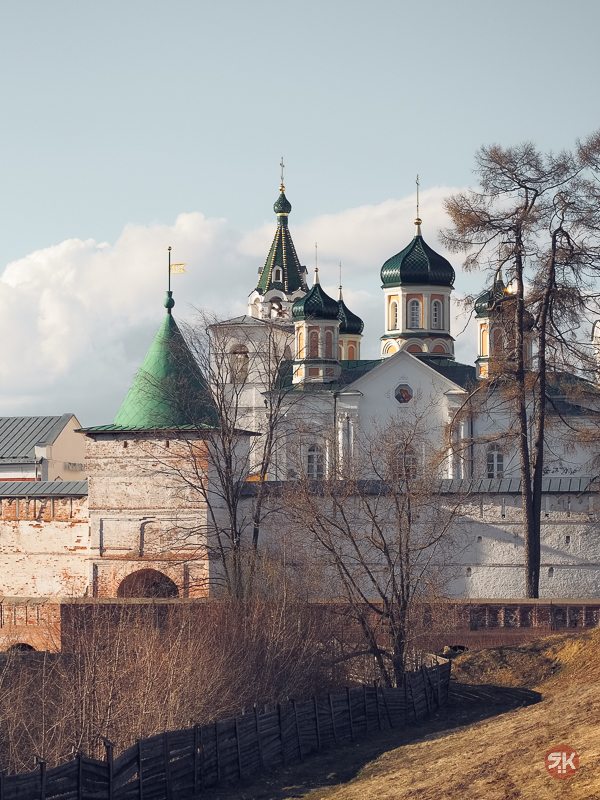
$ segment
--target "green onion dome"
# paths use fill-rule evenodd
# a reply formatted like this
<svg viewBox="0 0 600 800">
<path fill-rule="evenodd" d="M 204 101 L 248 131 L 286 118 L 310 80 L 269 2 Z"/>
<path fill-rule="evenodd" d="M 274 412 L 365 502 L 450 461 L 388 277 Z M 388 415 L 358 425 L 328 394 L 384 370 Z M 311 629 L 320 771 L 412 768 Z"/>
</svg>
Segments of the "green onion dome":
<svg viewBox="0 0 600 800">
<path fill-rule="evenodd" d="M 287 199 L 284 192 L 285 188 L 282 183 L 280 191 L 280 195 L 274 204 L 273 208 L 276 214 L 289 214 L 292 209 L 292 205 Z"/>
<path fill-rule="evenodd" d="M 339 307 L 338 302 L 325 293 L 319 282 L 318 275 L 318 270 L 315 270 L 315 281 L 311 289 L 303 297 L 298 299 L 292 307 L 292 317 L 294 321 L 301 321 L 305 319 L 326 320 L 338 320 L 339 316 Z"/>
<path fill-rule="evenodd" d="M 383 288 L 405 285 L 431 285 L 452 287 L 455 279 L 454 269 L 448 260 L 436 252 L 423 241 L 420 228 L 421 220 L 417 219 L 415 223 L 417 227 L 417 232 L 411 243 L 401 251 L 386 261 L 381 269 L 381 277 Z"/>
<path fill-rule="evenodd" d="M 495 303 L 504 299 L 508 293 L 502 278 L 501 268 L 499 268 L 496 273 L 492 287 L 488 290 L 482 293 L 475 301 L 475 310 L 477 318 L 487 317 L 491 309 L 494 307 Z"/>
<path fill-rule="evenodd" d="M 343 300 L 341 286 L 340 288 L 340 295 L 338 303 L 339 312 L 338 313 L 338 317 L 340 321 L 340 326 L 339 330 L 340 334 L 344 334 L 361 335 L 364 328 L 364 323 L 362 319 L 348 309 Z"/>
</svg>

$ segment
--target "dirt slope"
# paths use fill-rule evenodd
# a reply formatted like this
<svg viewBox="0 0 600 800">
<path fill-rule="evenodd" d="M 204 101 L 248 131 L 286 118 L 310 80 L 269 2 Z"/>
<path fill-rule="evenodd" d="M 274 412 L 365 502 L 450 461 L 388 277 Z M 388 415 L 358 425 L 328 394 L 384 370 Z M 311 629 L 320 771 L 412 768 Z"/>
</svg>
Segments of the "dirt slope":
<svg viewBox="0 0 600 800">
<path fill-rule="evenodd" d="M 449 707 L 417 727 L 384 733 L 348 747 L 311 756 L 303 763 L 229 788 L 222 787 L 206 794 L 206 800 L 286 800 L 300 797 L 310 800 L 511 800 L 541 800 L 557 798 L 600 800 L 600 630 L 588 633 L 551 637 L 528 644 L 468 653 L 454 660 L 453 673 L 460 683 L 453 684 Z M 545 754 L 552 746 L 565 743 L 573 746 L 580 754 L 580 768 L 575 776 L 562 782 L 550 776 L 545 770 Z M 534 705 L 526 705 L 540 698 L 533 690 L 541 693 L 542 700 Z"/>
<path fill-rule="evenodd" d="M 353 782 L 324 792 L 318 790 L 307 795 L 310 799 L 351 800 L 417 798 L 421 800 L 443 800 L 447 798 L 464 798 L 470 800 L 543 800 L 547 798 L 600 799 L 600 631 L 572 636 L 551 637 L 525 646 L 506 647 L 464 655 L 454 661 L 455 675 L 461 681 L 536 688 L 544 697 L 540 703 L 487 719 L 448 734 L 437 734 L 433 741 L 427 738 L 386 753 L 365 767 Z M 563 782 L 547 774 L 544 764 L 546 752 L 555 744 L 569 743 L 580 754 L 580 767 L 576 775 Z"/>
</svg>

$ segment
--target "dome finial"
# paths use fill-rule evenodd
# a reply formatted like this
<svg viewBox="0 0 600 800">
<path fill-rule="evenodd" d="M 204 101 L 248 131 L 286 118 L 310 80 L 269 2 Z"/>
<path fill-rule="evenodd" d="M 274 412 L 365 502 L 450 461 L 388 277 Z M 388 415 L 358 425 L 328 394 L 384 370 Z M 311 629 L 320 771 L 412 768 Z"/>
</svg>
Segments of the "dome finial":
<svg viewBox="0 0 600 800">
<path fill-rule="evenodd" d="M 315 267 L 314 271 L 315 273 L 314 282 L 315 284 L 319 284 L 318 267 L 318 245 L 316 241 L 315 243 Z"/>
<path fill-rule="evenodd" d="M 342 264 L 340 260 L 339 265 L 339 276 L 340 280 L 339 291 L 339 301 L 343 301 L 342 288 Z"/>
<path fill-rule="evenodd" d="M 417 174 L 415 183 L 417 188 L 416 191 L 416 215 L 415 224 L 417 228 L 415 236 L 421 236 L 421 231 L 420 227 L 422 223 L 419 213 L 419 189 L 420 185 L 419 180 L 419 175 Z"/>
<path fill-rule="evenodd" d="M 291 203 L 287 199 L 285 195 L 284 174 L 284 161 L 282 156 L 280 164 L 281 170 L 280 194 L 273 207 L 278 217 L 278 224 L 287 225 L 287 217 L 292 209 Z"/>
<path fill-rule="evenodd" d="M 164 301 L 164 305 L 167 310 L 167 314 L 171 314 L 171 311 L 175 304 L 175 301 L 173 300 L 171 288 L 171 245 L 168 248 L 168 287 L 166 299 Z"/>
</svg>

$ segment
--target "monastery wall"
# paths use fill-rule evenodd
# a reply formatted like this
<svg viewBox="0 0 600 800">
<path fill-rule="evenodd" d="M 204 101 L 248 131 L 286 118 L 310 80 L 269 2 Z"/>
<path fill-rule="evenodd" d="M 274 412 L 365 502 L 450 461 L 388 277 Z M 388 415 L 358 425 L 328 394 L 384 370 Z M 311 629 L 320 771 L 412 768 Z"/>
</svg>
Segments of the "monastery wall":
<svg viewBox="0 0 600 800">
<path fill-rule="evenodd" d="M 523 527 L 520 495 L 487 493 L 468 497 L 461 506 L 448 533 L 438 547 L 432 565 L 437 575 L 436 586 L 443 596 L 460 599 L 494 598 L 499 599 L 525 597 L 524 552 Z M 596 492 L 574 492 L 544 494 L 542 506 L 540 596 L 548 599 L 561 598 L 600 598 L 600 498 Z M 263 542 L 275 547 L 278 542 L 284 542 L 286 553 L 299 546 L 298 534 L 290 529 L 284 511 L 278 511 L 275 502 L 268 508 L 261 535 Z M 315 569 L 310 568 L 304 584 L 312 596 L 332 597 L 333 582 L 324 581 L 329 587 L 329 593 L 321 587 L 311 590 L 321 572 L 326 573 L 325 558 L 306 535 L 301 545 L 308 548 L 305 563 L 315 562 Z M 345 501 L 346 513 L 359 525 L 360 512 Z M 395 536 L 393 510 L 390 506 L 390 538 Z M 381 503 L 376 507 L 379 515 L 385 514 L 385 505 Z M 418 537 L 419 528 L 415 527 L 413 536 Z M 304 563 L 302 554 L 297 562 Z M 444 495 L 440 495 L 440 502 L 444 503 Z"/>
<path fill-rule="evenodd" d="M 464 506 L 462 518 L 465 525 L 466 547 L 461 551 L 459 561 L 460 573 L 451 584 L 451 596 L 473 598 L 484 597 L 501 598 L 522 597 L 525 593 L 523 528 L 520 495 L 481 495 Z M 598 520 L 599 496 L 591 491 L 583 493 L 544 494 L 542 505 L 540 596 L 546 598 L 600 597 L 600 524 Z"/>
<path fill-rule="evenodd" d="M 0 596 L 46 597 L 51 596 L 75 597 L 85 595 L 88 586 L 90 534 L 88 516 L 87 497 L 75 498 L 31 498 L 1 498 L 0 503 L 0 555 L 3 565 L 0 575 Z"/>
<path fill-rule="evenodd" d="M 208 563 L 204 541 L 206 510 L 198 495 L 185 486 L 185 478 L 190 478 L 190 454 L 193 459 L 196 480 L 201 480 L 208 467 L 205 443 L 200 439 L 185 441 L 153 438 L 148 434 L 133 438 L 125 434 L 95 434 L 86 438 L 86 466 L 89 478 L 90 544 L 92 594 L 96 597 L 113 597 L 141 589 L 137 583 L 124 585 L 123 581 L 134 573 L 144 571 L 150 591 L 161 592 L 159 572 L 173 582 L 170 590 L 182 596 L 197 596 L 207 593 Z"/>
</svg>

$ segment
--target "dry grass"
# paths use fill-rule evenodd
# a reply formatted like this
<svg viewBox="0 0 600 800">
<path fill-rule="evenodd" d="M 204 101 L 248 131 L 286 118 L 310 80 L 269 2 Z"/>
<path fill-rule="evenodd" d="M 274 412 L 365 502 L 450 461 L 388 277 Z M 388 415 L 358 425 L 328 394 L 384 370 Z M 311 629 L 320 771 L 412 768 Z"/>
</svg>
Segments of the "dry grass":
<svg viewBox="0 0 600 800">
<path fill-rule="evenodd" d="M 588 633 L 550 637 L 525 645 L 468 653 L 454 661 L 455 672 L 464 683 L 535 687 L 544 697 L 539 704 L 504 712 L 511 695 L 510 689 L 492 691 L 492 700 L 483 707 L 459 700 L 457 691 L 447 713 L 411 730 L 390 733 L 357 745 L 311 758 L 303 765 L 230 791 L 216 791 L 210 796 L 222 800 L 286 800 L 295 796 L 310 800 L 488 800 L 544 800 L 548 798 L 567 798 L 571 800 L 600 800 L 600 630 Z M 562 782 L 547 774 L 544 764 L 545 754 L 554 744 L 569 743 L 580 755 L 580 769 L 575 776 Z"/>
</svg>

